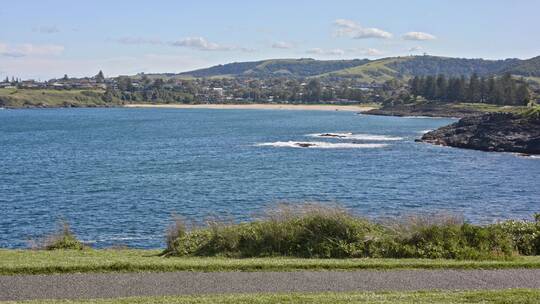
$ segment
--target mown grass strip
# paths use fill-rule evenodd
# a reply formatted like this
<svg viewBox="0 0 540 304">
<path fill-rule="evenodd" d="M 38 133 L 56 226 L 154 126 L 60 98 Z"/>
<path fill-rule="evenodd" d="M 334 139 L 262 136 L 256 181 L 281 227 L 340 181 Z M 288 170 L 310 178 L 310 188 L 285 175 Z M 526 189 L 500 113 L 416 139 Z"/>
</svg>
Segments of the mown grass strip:
<svg viewBox="0 0 540 304">
<path fill-rule="evenodd" d="M 497 269 L 520 268 L 540 268 L 540 256 L 530 257 L 519 257 L 509 260 L 490 260 L 486 261 L 423 259 L 327 259 L 275 258 L 253 258 L 239 259 L 216 257 L 172 257 L 166 258 L 158 256 L 160 250 L 58 250 L 54 251 L 10 250 L 0 250 L 0 275 L 35 274 L 124 272 L 160 272 L 183 271 L 260 271 L 337 270 L 354 270 L 371 269 L 375 270 L 408 269 Z"/>
<path fill-rule="evenodd" d="M 437 291 L 421 292 L 373 292 L 351 293 L 321 293 L 307 294 L 303 293 L 281 294 L 243 294 L 221 295 L 185 296 L 141 297 L 110 299 L 72 300 L 48 300 L 13 302 L 3 302 L 4 304 L 11 303 L 53 304 L 57 303 L 72 304 L 70 303 L 99 304 L 150 303 L 154 304 L 175 303 L 197 304 L 214 303 L 226 304 L 233 303 L 255 303 L 259 304 L 276 303 L 334 303 L 401 304 L 416 304 L 437 303 L 441 304 L 460 303 L 471 304 L 475 303 L 492 304 L 515 303 L 530 304 L 540 302 L 540 290 L 522 289 L 515 289 L 511 290 L 476 291 L 454 292 L 441 292 Z"/>
</svg>

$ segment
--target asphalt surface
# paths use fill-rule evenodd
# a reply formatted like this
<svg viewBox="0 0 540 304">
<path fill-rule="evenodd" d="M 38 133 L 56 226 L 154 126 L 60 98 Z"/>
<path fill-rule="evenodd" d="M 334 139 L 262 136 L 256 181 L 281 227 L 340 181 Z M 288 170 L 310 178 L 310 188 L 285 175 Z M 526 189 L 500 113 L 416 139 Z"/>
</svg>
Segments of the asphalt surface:
<svg viewBox="0 0 540 304">
<path fill-rule="evenodd" d="M 515 269 L 511 270 L 420 270 L 336 272 L 332 271 L 310 272 L 213 272 L 209 273 L 191 272 L 100 274 L 27 275 L 13 276 L 0 276 L 0 300 L 61 299 L 113 298 L 117 297 L 203 294 L 295 292 L 395 291 L 429 290 L 433 289 L 448 290 L 527 288 L 540 288 L 540 269 Z"/>
</svg>

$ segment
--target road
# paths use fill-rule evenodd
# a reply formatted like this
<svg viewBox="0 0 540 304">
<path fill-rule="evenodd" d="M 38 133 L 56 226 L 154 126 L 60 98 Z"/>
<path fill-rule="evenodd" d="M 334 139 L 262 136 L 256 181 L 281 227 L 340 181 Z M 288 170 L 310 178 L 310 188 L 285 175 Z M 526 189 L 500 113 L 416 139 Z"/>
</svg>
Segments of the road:
<svg viewBox="0 0 540 304">
<path fill-rule="evenodd" d="M 393 291 L 430 290 L 432 289 L 453 290 L 525 288 L 540 288 L 540 269 L 513 269 L 511 270 L 409 270 L 387 271 L 352 271 L 348 272 L 326 271 L 315 272 L 311 271 L 289 272 L 211 272 L 207 273 L 195 272 L 145 273 L 32 275 L 0 276 L 0 300 L 61 299 L 113 298 L 118 297 L 171 295 L 276 292 L 302 292 Z"/>
</svg>

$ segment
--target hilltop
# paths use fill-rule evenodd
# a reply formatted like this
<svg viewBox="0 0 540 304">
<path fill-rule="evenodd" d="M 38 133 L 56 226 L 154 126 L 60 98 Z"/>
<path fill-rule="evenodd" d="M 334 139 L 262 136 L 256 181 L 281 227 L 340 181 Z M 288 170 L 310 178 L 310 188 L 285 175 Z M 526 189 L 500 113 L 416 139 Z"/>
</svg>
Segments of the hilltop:
<svg viewBox="0 0 540 304">
<path fill-rule="evenodd" d="M 215 66 L 208 68 L 196 70 L 178 74 L 182 76 L 203 77 L 273 77 L 279 76 L 304 77 L 315 76 L 331 72 L 358 66 L 368 63 L 369 59 L 337 60 L 317 60 L 309 58 L 302 58 L 300 59 L 274 59 L 251 62 L 237 62 Z"/>
<path fill-rule="evenodd" d="M 226 78 L 249 77 L 257 78 L 280 77 L 302 78 L 304 77 L 353 78 L 367 82 L 375 82 L 380 83 L 392 79 L 407 79 L 411 77 L 442 74 L 449 76 L 469 76 L 476 72 L 479 76 L 492 75 L 498 75 L 509 72 L 517 76 L 522 76 L 532 80 L 540 76 L 540 56 L 525 60 L 516 59 L 493 60 L 458 58 L 431 56 L 407 56 L 403 57 L 391 57 L 374 60 L 364 59 L 342 60 L 317 60 L 309 58 L 293 59 L 274 59 L 249 62 L 237 62 L 175 74 L 152 74 L 152 76 L 188 78 Z"/>
</svg>

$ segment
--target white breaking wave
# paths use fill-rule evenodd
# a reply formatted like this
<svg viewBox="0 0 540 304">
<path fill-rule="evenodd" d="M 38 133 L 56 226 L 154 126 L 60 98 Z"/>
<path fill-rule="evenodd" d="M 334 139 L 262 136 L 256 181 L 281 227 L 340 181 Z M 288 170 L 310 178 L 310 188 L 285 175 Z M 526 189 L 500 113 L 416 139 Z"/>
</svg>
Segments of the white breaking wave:
<svg viewBox="0 0 540 304">
<path fill-rule="evenodd" d="M 512 153 L 519 157 L 530 159 L 540 159 L 540 155 L 533 155 L 518 153 Z"/>
<path fill-rule="evenodd" d="M 395 141 L 402 140 L 402 137 L 396 137 L 383 135 L 365 134 L 342 133 L 320 133 L 318 134 L 309 134 L 306 136 L 321 138 L 332 138 L 348 140 L 354 140 L 375 141 Z"/>
<path fill-rule="evenodd" d="M 425 134 L 434 130 L 430 129 L 426 129 L 428 130 L 423 130 L 417 132 L 420 134 Z"/>
<path fill-rule="evenodd" d="M 340 149 L 363 148 L 382 148 L 388 146 L 388 144 L 373 144 L 367 143 L 363 144 L 359 143 L 340 143 L 318 142 L 312 142 L 290 141 L 283 142 L 277 141 L 279 142 L 263 143 L 256 144 L 256 146 L 286 147 L 293 148 L 306 148 L 329 149 Z"/>
</svg>

